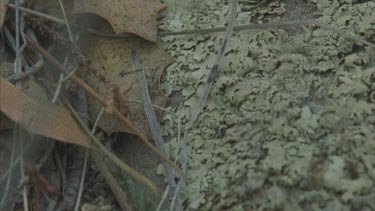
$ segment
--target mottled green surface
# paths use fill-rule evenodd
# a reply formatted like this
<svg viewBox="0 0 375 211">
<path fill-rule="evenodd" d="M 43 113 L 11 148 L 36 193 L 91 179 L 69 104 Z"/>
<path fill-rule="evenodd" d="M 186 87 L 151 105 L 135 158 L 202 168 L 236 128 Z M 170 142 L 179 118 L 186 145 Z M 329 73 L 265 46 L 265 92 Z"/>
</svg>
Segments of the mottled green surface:
<svg viewBox="0 0 375 211">
<path fill-rule="evenodd" d="M 187 146 L 187 173 L 192 177 L 180 191 L 185 207 L 202 210 L 271 210 L 281 208 L 288 210 L 375 210 L 375 86 L 374 49 L 366 48 L 324 28 L 307 26 L 299 33 L 289 35 L 284 29 L 274 29 L 236 32 L 229 43 L 222 70 L 207 101 L 207 105 L 190 131 Z M 179 36 L 162 38 L 161 45 L 177 61 L 165 71 L 163 87 L 169 95 L 174 91 L 182 91 L 182 101 L 178 112 L 182 117 L 182 129 L 189 118 L 189 113 L 199 96 L 223 39 L 223 32 L 214 34 Z M 159 22 L 159 28 L 165 30 L 180 30 L 221 26 L 226 22 L 231 3 L 216 0 L 200 1 L 166 0 L 168 8 Z M 329 0 L 317 0 L 315 13 L 321 15 L 319 20 L 343 31 L 371 41 L 375 32 L 375 3 L 371 1 Z M 264 6 L 253 10 L 244 7 L 250 1 L 241 1 L 241 7 L 236 23 L 246 24 L 253 20 L 264 20 L 268 14 L 281 14 L 285 11 L 284 2 L 271 1 L 271 7 Z M 163 121 L 163 132 L 173 139 L 166 145 L 172 156 L 176 154 L 177 142 L 177 117 L 167 114 Z"/>
</svg>

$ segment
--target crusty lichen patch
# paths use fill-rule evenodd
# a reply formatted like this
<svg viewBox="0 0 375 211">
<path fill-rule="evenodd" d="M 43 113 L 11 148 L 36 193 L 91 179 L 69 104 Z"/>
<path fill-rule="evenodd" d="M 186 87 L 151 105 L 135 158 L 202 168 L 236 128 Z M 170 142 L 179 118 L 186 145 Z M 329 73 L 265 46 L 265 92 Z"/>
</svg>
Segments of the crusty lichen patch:
<svg viewBox="0 0 375 211">
<path fill-rule="evenodd" d="M 230 41 L 222 70 L 211 92 L 205 107 L 189 134 L 187 145 L 187 171 L 191 178 L 181 190 L 181 195 L 188 207 L 201 210 L 259 210 L 283 208 L 287 210 L 375 210 L 375 112 L 375 73 L 374 66 L 375 60 L 370 48 L 346 39 L 338 34 L 319 27 L 308 26 L 300 33 L 291 36 L 281 29 L 273 29 L 236 32 Z M 205 82 L 223 38 L 223 33 L 189 35 L 161 38 L 161 45 L 177 61 L 165 71 L 163 87 L 167 94 L 177 90 L 182 92 L 182 100 L 179 110 L 183 127 L 189 119 L 189 112 L 196 102 Z M 230 2 L 216 1 L 199 1 L 165 0 L 169 6 L 160 22 L 160 30 L 179 30 L 222 26 L 227 20 Z M 317 13 L 322 15 L 319 20 L 350 34 L 369 40 L 374 38 L 375 3 L 369 1 L 362 3 L 353 3 L 349 0 L 316 0 Z M 172 115 L 166 114 L 162 123 L 164 134 L 174 138 L 166 145 L 173 157 L 177 152 L 177 119 Z M 243 0 L 236 23 L 248 23 L 252 16 L 261 17 L 260 10 L 243 10 Z M 273 0 L 272 8 L 282 12 L 283 4 Z"/>
</svg>

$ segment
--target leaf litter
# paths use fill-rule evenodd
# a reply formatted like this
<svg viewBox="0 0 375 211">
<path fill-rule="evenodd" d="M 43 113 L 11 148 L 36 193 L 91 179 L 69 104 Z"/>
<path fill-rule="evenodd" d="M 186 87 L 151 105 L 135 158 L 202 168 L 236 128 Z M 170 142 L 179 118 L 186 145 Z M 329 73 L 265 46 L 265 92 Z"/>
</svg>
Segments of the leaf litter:
<svg viewBox="0 0 375 211">
<path fill-rule="evenodd" d="M 112 96 L 112 98 L 106 99 L 98 97 L 99 95 L 85 84 L 81 79 L 79 84 L 92 92 L 88 94 L 93 94 L 102 103 L 106 100 L 110 101 L 115 99 L 117 104 L 112 108 L 106 106 L 110 113 L 114 113 L 126 120 L 126 127 L 133 124 L 123 116 L 131 114 L 138 124 L 125 131 L 134 133 L 141 136 L 141 139 L 145 140 L 150 148 L 152 145 L 148 143 L 145 137 L 148 136 L 147 124 L 146 119 L 138 116 L 143 114 L 138 111 L 134 111 L 134 108 L 141 107 L 137 104 L 129 106 L 130 110 L 126 110 L 125 106 L 123 106 L 123 91 L 132 93 L 131 95 L 127 95 L 129 101 L 140 101 L 140 91 L 136 92 L 137 89 L 137 84 L 134 86 L 136 89 L 132 89 L 135 79 L 134 77 L 126 77 L 127 75 L 131 76 L 135 76 L 134 71 L 130 74 L 126 73 L 126 68 L 130 66 L 133 67 L 131 60 L 120 62 L 121 58 L 119 57 L 115 62 L 108 59 L 103 59 L 103 55 L 100 53 L 111 53 L 110 48 L 117 48 L 118 50 L 114 55 L 120 52 L 120 56 L 125 56 L 130 57 L 130 50 L 136 49 L 140 52 L 140 56 L 148 76 L 147 76 L 155 91 L 151 94 L 156 94 L 160 96 L 160 106 L 165 102 L 165 98 L 161 96 L 159 85 L 159 79 L 165 66 L 170 64 L 171 60 L 157 45 L 139 38 L 135 37 L 129 40 L 109 40 L 101 39 L 98 37 L 92 37 L 92 41 L 96 43 L 101 43 L 101 45 L 95 45 L 96 48 L 94 52 L 99 53 L 98 57 L 100 57 L 99 61 L 104 65 L 112 66 L 118 62 L 120 66 L 114 67 L 117 71 L 109 70 L 115 72 L 115 75 L 110 75 L 111 81 L 107 84 L 96 84 L 110 90 L 114 87 L 120 89 L 116 91 L 116 96 Z M 76 140 L 74 136 L 78 131 L 82 133 L 75 120 L 71 117 L 69 112 L 59 106 L 43 103 L 43 106 L 36 105 L 36 102 L 24 95 L 16 88 L 4 79 L 1 78 L 2 97 L 1 106 L 2 111 L 6 113 L 6 115 L 22 126 L 23 126 L 31 132 L 63 141 L 71 141 L 72 143 L 79 144 L 86 143 L 88 146 L 88 139 L 86 134 Z M 149 31 L 142 31 L 148 36 L 153 33 L 155 37 L 145 37 L 151 40 L 156 38 L 155 14 L 165 6 L 155 1 L 155 5 L 145 4 L 142 6 L 151 6 L 148 12 L 142 13 L 144 17 L 149 15 L 150 19 L 144 19 L 138 18 L 138 21 L 148 24 Z M 121 168 L 121 171 L 125 170 L 130 175 L 135 177 L 131 179 L 139 180 L 145 182 L 149 192 L 150 190 L 156 193 L 156 189 L 152 182 L 138 173 L 138 177 L 133 169 L 129 167 L 118 158 L 113 155 L 110 151 L 103 148 L 105 154 Z M 47 26 L 40 26 L 47 22 L 38 18 L 29 20 L 29 21 L 34 22 L 32 26 L 43 31 L 42 34 L 48 39 L 63 41 L 66 43 L 64 39 L 61 39 L 61 36 L 55 36 L 56 30 L 60 30 L 62 28 L 49 23 Z M 41 48 L 39 44 L 31 39 L 35 36 L 28 34 L 21 37 L 24 39 L 38 51 L 48 60 L 60 70 L 67 70 L 57 60 L 46 51 Z M 60 13 L 61 10 L 60 5 L 51 3 L 48 1 L 43 4 L 42 1 L 35 1 L 28 4 L 29 5 L 38 7 L 39 5 L 43 8 L 36 8 L 51 14 L 55 14 L 61 17 L 61 15 L 65 16 L 64 12 Z M 112 186 L 114 193 L 120 193 L 115 191 L 118 185 L 118 184 L 114 182 L 115 179 L 108 170 L 108 168 L 103 168 L 104 163 L 97 162 L 97 166 L 101 167 L 101 171 L 106 171 L 107 176 L 105 177 L 109 184 L 116 184 L 116 187 Z M 37 12 L 31 10 L 32 15 L 40 16 L 49 20 L 56 21 L 56 23 L 60 24 L 66 21 Z M 124 31 L 124 23 L 115 23 L 111 26 L 120 26 L 120 32 L 133 33 L 135 31 L 125 31 L 127 30 L 131 30 L 132 26 Z M 128 81 L 115 81 L 116 83 L 112 83 L 112 80 L 119 78 L 119 74 L 121 78 L 133 79 Z M 116 195 L 116 197 L 123 197 L 118 199 L 121 204 L 127 203 L 123 195 Z M 138 15 L 137 11 L 145 8 L 138 4 L 138 9 L 134 10 L 130 10 L 131 14 L 135 12 Z M 119 131 L 114 128 L 107 129 L 108 134 Z M 120 114 L 118 110 L 121 105 L 126 112 Z M 137 27 L 133 27 L 133 29 L 138 30 L 140 25 L 136 20 L 134 23 Z M 77 79 L 77 77 L 73 74 L 66 74 L 72 79 Z M 68 7 L 71 7 L 71 1 L 64 1 Z M 161 157 L 168 161 L 168 158 L 162 156 L 158 151 L 154 150 Z M 12 103 L 21 103 L 21 106 L 12 106 Z M 22 11 L 30 12 L 31 11 L 22 7 Z M 43 114 L 47 114 L 47 117 L 54 117 L 52 118 L 43 118 Z M 65 127 L 54 127 L 54 123 L 59 125 Z M 70 8 L 68 10 L 69 19 L 71 17 Z M 56 46 L 54 46 L 48 50 L 54 51 Z M 133 6 L 136 2 L 127 1 L 128 5 L 132 2 Z M 103 146 L 93 138 L 97 144 L 101 147 Z M 9 94 L 13 94 L 15 93 L 19 94 L 14 96 L 9 96 Z M 123 125 L 120 125 L 122 131 L 124 130 Z M 102 158 L 95 158 L 96 162 Z M 129 206 L 122 206 L 122 208 L 129 208 Z M 119 180 L 124 180 L 125 178 L 120 177 Z M 95 117 L 91 118 L 91 120 L 96 119 L 96 114 Z M 136 181 L 138 187 L 140 181 Z M 64 203 L 70 203 L 64 199 Z M 66 125 L 60 124 L 62 123 L 69 123 Z M 143 132 L 138 132 L 137 129 L 137 128 Z M 92 59 L 97 59 L 94 55 Z M 153 75 L 149 71 L 154 71 Z M 81 7 L 86 5 L 79 4 Z M 91 100 L 90 105 L 94 104 Z M 105 73 L 96 73 L 100 75 Z M 119 29 L 115 27 L 115 31 Z M 125 49 L 125 53 L 121 51 Z M 179 171 L 175 167 L 174 170 Z M 109 173 L 111 177 L 107 177 Z M 44 30 L 47 30 L 46 35 Z M 148 60 L 153 58 L 155 60 Z M 67 128 L 70 130 L 63 130 Z M 116 85 L 117 82 L 120 86 Z M 105 15 L 111 15 L 109 13 Z M 156 58 L 162 58 L 159 60 Z M 36 203 L 34 206 L 38 206 Z M 132 17 L 127 18 L 132 19 Z M 117 47 L 122 46 L 122 48 Z M 95 77 L 99 78 L 97 75 Z M 10 90 L 14 92 L 9 92 Z M 110 104 L 104 103 L 106 105 Z"/>
</svg>

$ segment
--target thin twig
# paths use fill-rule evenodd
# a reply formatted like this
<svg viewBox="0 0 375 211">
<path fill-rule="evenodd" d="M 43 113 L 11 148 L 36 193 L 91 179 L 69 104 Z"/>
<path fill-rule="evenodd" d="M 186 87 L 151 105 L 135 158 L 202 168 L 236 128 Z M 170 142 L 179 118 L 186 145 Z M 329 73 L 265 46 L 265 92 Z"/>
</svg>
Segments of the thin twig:
<svg viewBox="0 0 375 211">
<path fill-rule="evenodd" d="M 7 179 L 10 174 L 11 176 L 11 173 L 18 163 L 20 162 L 24 155 L 24 152 L 21 152 L 17 157 L 11 165 L 10 163 L 10 165 L 2 175 L 0 179 L 0 184 L 6 179 Z"/>
<path fill-rule="evenodd" d="M 67 107 L 71 110 L 73 115 L 75 116 L 77 120 L 81 125 L 82 127 L 93 141 L 105 155 L 106 155 L 117 165 L 123 170 L 125 171 L 139 181 L 144 184 L 152 191 L 156 194 L 156 186 L 147 178 L 132 168 L 122 161 L 104 146 L 101 144 L 99 140 L 95 137 L 84 123 L 79 117 L 70 104 L 65 100 L 65 103 Z"/>
<path fill-rule="evenodd" d="M 57 168 L 60 173 L 61 177 L 61 179 L 62 187 L 66 187 L 67 181 L 67 176 L 65 172 L 66 168 L 64 168 L 63 162 L 57 150 L 55 149 L 54 153 L 53 154 L 53 155 L 55 159 Z"/>
<path fill-rule="evenodd" d="M 82 172 L 80 181 L 79 188 L 77 196 L 77 199 L 75 204 L 74 211 L 78 211 L 80 206 L 82 194 L 83 192 L 84 181 L 86 173 L 87 165 L 88 156 L 88 152 L 86 149 L 85 153 L 85 157 L 84 162 L 82 169 Z M 91 132 L 94 136 L 96 128 L 99 121 L 105 109 L 104 106 L 98 115 L 98 116 L 95 122 Z"/>
<path fill-rule="evenodd" d="M 65 24 L 65 21 L 61 19 L 45 14 L 40 12 L 29 9 L 30 8 L 23 7 L 19 6 L 21 7 L 18 7 L 20 11 L 40 17 L 53 21 L 60 24 Z M 9 3 L 6 5 L 10 8 L 16 8 L 16 5 Z"/>
<path fill-rule="evenodd" d="M 0 184 L 3 179 L 7 179 L 3 193 L 4 193 L 1 199 L 0 204 L 0 210 L 4 209 L 8 202 L 7 197 L 8 199 L 10 184 L 13 177 L 12 175 L 13 169 L 20 160 L 21 166 L 20 164 L 21 172 L 21 181 L 25 181 L 24 177 L 23 166 L 23 156 L 24 154 L 23 147 L 21 147 L 20 156 L 15 160 L 16 141 L 20 140 L 19 139 L 19 131 L 17 125 L 13 131 L 13 136 L 12 149 L 10 158 L 9 163 L 9 167 L 7 171 L 0 180 Z M 18 75 L 21 71 L 20 60 L 19 33 L 20 25 L 18 6 L 15 12 L 16 19 L 15 24 L 16 38 L 13 37 L 10 31 L 7 27 L 4 27 L 4 31 L 7 38 L 16 56 L 15 63 L 14 73 Z M 23 201 L 24 209 L 28 210 L 28 204 L 27 200 L 23 195 Z M 20 88 L 20 83 L 16 83 L 16 87 Z M 20 1 L 16 0 L 16 5 L 19 6 L 19 2 Z"/>
<path fill-rule="evenodd" d="M 15 11 L 16 21 L 15 25 L 16 31 L 15 41 L 16 43 L 15 52 L 16 56 L 15 65 L 15 69 L 14 73 L 19 75 L 22 71 L 21 70 L 21 60 L 20 39 L 20 30 L 21 26 L 20 21 L 20 15 L 19 8 L 20 4 L 19 0 L 15 0 L 16 6 Z M 27 187 L 25 186 L 24 185 L 22 194 L 24 210 L 27 211 L 29 210 L 29 206 L 27 192 Z M 24 167 L 24 159 L 21 159 L 20 166 L 21 176 L 21 180 L 24 180 L 25 176 Z M 20 143 L 19 148 L 22 155 L 24 151 L 23 144 L 24 143 Z M 16 86 L 21 89 L 21 83 L 17 81 Z M 18 142 L 22 142 L 21 138 L 20 140 L 19 138 Z"/>
<path fill-rule="evenodd" d="M 109 185 L 112 189 L 113 190 L 118 189 L 122 191 L 114 191 L 115 196 L 121 206 L 122 209 L 125 210 L 129 210 L 129 211 L 133 210 L 129 203 L 127 202 L 125 193 L 118 187 L 120 186 L 116 181 L 116 180 L 110 172 L 109 168 L 107 166 L 99 155 L 99 153 L 95 151 L 91 150 L 90 149 L 90 153 L 91 155 L 94 159 L 99 169 L 105 178 Z"/>
<path fill-rule="evenodd" d="M 53 85 L 58 86 L 63 83 L 69 79 L 71 75 L 75 74 L 78 69 L 78 66 L 76 62 L 76 67 L 68 74 L 60 80 L 55 84 Z"/>
<path fill-rule="evenodd" d="M 52 141 L 49 141 L 47 148 L 46 148 L 44 153 L 42 157 L 35 166 L 39 171 L 43 165 L 44 165 L 51 155 L 52 152 L 55 146 L 55 141 L 51 140 Z"/>
<path fill-rule="evenodd" d="M 63 81 L 65 81 L 67 77 L 68 79 L 72 73 L 73 74 L 76 71 L 72 71 L 68 76 L 64 78 L 64 73 L 60 73 L 60 76 L 59 81 L 57 84 L 57 86 L 54 94 L 53 99 L 52 101 L 54 102 L 56 101 L 58 96 L 61 91 Z M 66 27 L 68 32 L 69 38 L 71 43 L 74 44 L 73 36 L 71 31 L 70 26 L 67 20 L 65 10 L 63 5 L 61 1 L 62 0 L 58 0 L 58 1 L 60 5 L 61 9 L 64 19 Z M 64 65 L 67 61 L 69 56 L 67 55 L 65 59 Z"/>
<path fill-rule="evenodd" d="M 168 113 L 174 115 L 174 116 L 178 116 L 178 114 L 177 114 L 172 111 L 167 109 L 154 104 L 152 104 L 153 107 Z M 135 100 L 129 99 L 130 100 L 125 100 L 125 102 L 130 103 L 144 104 L 143 103 L 143 102 L 139 100 Z"/>
<path fill-rule="evenodd" d="M 81 153 L 81 149 L 75 147 L 73 154 L 71 158 L 75 161 L 69 168 L 69 173 L 68 171 L 69 177 L 67 183 L 63 190 L 64 192 L 64 197 L 61 203 L 59 203 L 57 207 L 50 210 L 55 210 L 59 211 L 64 210 L 73 210 L 76 204 L 80 205 L 80 200 L 81 196 L 80 196 L 81 185 L 85 184 L 83 179 L 85 174 L 84 169 L 86 169 L 85 164 L 85 160 L 87 153 L 83 154 Z M 83 121 L 85 125 L 88 125 L 88 113 L 86 96 L 84 91 L 77 86 L 77 90 L 72 97 L 73 104 L 76 112 L 79 114 L 79 118 Z M 62 98 L 64 101 L 65 99 L 63 96 Z M 76 190 L 78 186 L 80 189 Z"/>
<path fill-rule="evenodd" d="M 21 80 L 30 76 L 36 73 L 44 66 L 44 62 L 43 60 L 39 60 L 39 61 L 35 63 L 32 67 L 28 68 L 27 71 L 15 74 L 12 75 L 6 78 L 7 81 L 13 82 Z"/>
<path fill-rule="evenodd" d="M 65 5 L 63 5 L 61 0 L 58 0 L 60 5 L 64 20 L 64 22 L 65 22 L 69 37 L 70 40 L 73 44 L 74 42 L 74 41 L 72 33 L 69 22 L 68 22 L 65 11 L 64 6 Z"/>
<path fill-rule="evenodd" d="M 304 25 L 317 25 L 321 27 L 337 33 L 343 37 L 375 48 L 375 44 L 368 41 L 360 38 L 353 35 L 348 34 L 317 20 L 311 19 L 305 20 L 299 20 L 283 22 L 262 23 L 256 24 L 247 24 L 234 26 L 233 30 L 236 31 L 249 30 L 264 29 L 271 28 L 292 27 Z M 181 31 L 159 31 L 157 36 L 163 37 L 168 36 L 185 35 L 201 33 L 202 34 L 206 33 L 223 32 L 228 28 L 226 27 L 214 27 L 216 28 L 198 29 L 189 30 Z M 89 27 L 88 32 L 95 35 L 112 38 L 124 38 L 135 37 L 135 35 L 130 33 L 116 34 L 100 32 Z"/>
<path fill-rule="evenodd" d="M 166 155 L 165 147 L 164 146 L 164 141 L 161 132 L 159 124 L 157 120 L 156 115 L 153 109 L 151 100 L 148 92 L 148 88 L 145 74 L 143 70 L 136 52 L 132 50 L 132 59 L 135 66 L 138 81 L 140 85 L 144 109 L 148 122 L 151 133 L 156 145 L 157 149 L 164 155 Z M 163 166 L 165 170 L 167 177 L 169 185 L 171 188 L 171 192 L 174 192 L 176 186 L 174 173 L 173 173 L 172 169 L 168 166 L 166 162 L 163 162 Z M 175 210 L 183 210 L 178 196 L 176 205 Z"/>
<path fill-rule="evenodd" d="M 178 203 L 179 198 L 178 193 L 180 187 L 183 182 L 183 181 L 184 180 L 180 179 L 175 189 L 174 194 L 171 201 L 170 210 L 173 211 L 174 209 L 173 210 L 175 203 Z"/>
<path fill-rule="evenodd" d="M 305 20 L 298 20 L 283 22 L 262 23 L 258 24 L 250 24 L 240 25 L 234 26 L 233 30 L 236 31 L 246 30 L 263 29 L 271 28 L 290 27 L 298 26 L 303 25 L 317 25 L 321 27 L 325 28 L 331 31 L 335 32 L 348 39 L 356 41 L 363 44 L 366 44 L 375 48 L 375 44 L 365 40 L 349 34 L 343 32 L 337 29 L 317 20 L 311 19 Z M 183 35 L 201 33 L 224 32 L 227 27 L 216 27 L 218 28 L 198 29 L 182 31 L 162 31 L 158 32 L 158 36 L 168 36 Z"/>
<path fill-rule="evenodd" d="M 11 155 L 9 161 L 9 169 L 8 167 L 9 172 L 5 173 L 6 174 L 2 177 L 6 176 L 6 182 L 5 187 L 3 190 L 3 195 L 0 202 L 0 210 L 3 210 L 6 206 L 8 202 L 7 197 L 8 199 L 10 185 L 12 178 L 12 170 L 15 165 L 15 159 L 14 159 L 16 152 L 16 148 L 17 130 L 17 125 L 13 132 L 13 139 L 12 144 Z M 21 156 L 21 158 L 20 161 L 22 158 Z M 0 181 L 1 182 L 2 178 Z"/>
<path fill-rule="evenodd" d="M 169 185 L 167 185 L 167 186 L 163 193 L 161 200 L 158 205 L 156 209 L 156 211 L 160 211 L 164 202 L 168 195 L 169 189 Z"/>
<path fill-rule="evenodd" d="M 88 115 L 88 111 L 86 95 L 85 91 L 83 90 L 79 87 L 77 87 L 76 97 L 74 102 L 75 108 L 80 117 L 85 125 L 88 125 L 89 123 Z M 81 203 L 82 193 L 83 193 L 83 189 L 87 167 L 88 156 L 88 152 L 87 149 L 85 152 L 85 156 L 82 169 L 81 176 L 79 184 L 79 188 L 75 203 L 74 210 L 78 210 Z M 98 120 L 99 122 L 100 117 L 102 113 L 103 112 L 99 113 L 98 118 L 93 127 L 92 133 L 94 134 L 97 123 Z M 78 65 L 76 65 L 76 69 L 78 69 Z"/>
<path fill-rule="evenodd" d="M 53 102 L 51 103 L 55 103 L 60 93 L 62 86 L 61 80 L 62 81 L 64 77 L 63 73 L 61 73 L 59 79 L 59 83 L 58 81 L 57 86 L 54 93 L 53 97 L 51 101 Z"/>
<path fill-rule="evenodd" d="M 105 97 L 99 94 L 92 88 L 81 79 L 74 74 L 69 78 L 73 81 L 79 86 L 84 89 L 87 93 L 93 97 L 101 104 L 110 110 L 111 110 L 112 114 L 114 115 L 121 121 L 130 129 L 132 130 L 134 134 L 138 136 L 143 143 L 153 152 L 161 159 L 165 161 L 175 169 L 180 175 L 185 176 L 182 170 L 177 166 L 169 159 L 160 153 L 147 139 L 118 109 L 110 105 L 107 101 Z M 36 43 L 27 36 L 26 37 L 28 43 L 32 46 L 38 51 L 52 64 L 59 70 L 67 74 L 71 72 L 63 65 L 54 57 L 50 54 L 38 44 Z"/>
<path fill-rule="evenodd" d="M 83 118 L 76 112 L 72 106 L 65 97 L 62 97 L 64 104 L 69 108 L 76 119 L 81 125 L 82 127 L 90 137 L 102 150 L 104 154 L 110 157 L 114 163 L 118 165 L 122 169 L 126 171 L 130 175 L 134 177 L 155 193 L 157 188 L 152 184 L 152 182 L 134 170 L 133 170 L 114 155 L 103 146 L 100 142 L 88 128 L 88 122 L 86 118 L 86 114 L 83 114 Z M 115 196 L 123 210 L 131 210 L 131 206 L 127 202 L 125 193 L 121 190 L 120 186 L 110 172 L 110 170 L 105 164 L 99 154 L 96 150 L 90 150 L 90 154 L 93 158 L 98 166 L 99 169 L 110 186 L 113 191 Z M 77 197 L 76 206 L 80 206 L 80 197 Z M 80 185 L 80 190 L 83 190 L 82 186 L 85 181 L 81 179 Z M 83 171 L 80 178 L 84 175 Z M 96 125 L 93 127 L 96 128 Z"/>
<path fill-rule="evenodd" d="M 202 94 L 198 100 L 198 102 L 194 105 L 192 110 L 191 110 L 189 122 L 187 124 L 187 128 L 184 135 L 183 142 L 185 142 L 187 138 L 189 129 L 190 129 L 200 113 L 203 108 L 205 104 L 211 89 L 220 71 L 221 66 L 222 64 L 225 51 L 225 49 L 229 41 L 233 31 L 235 16 L 236 18 L 237 10 L 238 0 L 232 0 L 232 5 L 231 12 L 229 18 L 227 30 L 224 39 L 223 43 L 216 57 L 215 62 L 211 71 L 209 75 L 205 86 L 203 90 Z M 186 158 L 182 158 L 182 166 L 185 171 L 186 169 Z"/>
<path fill-rule="evenodd" d="M 85 154 L 84 163 L 82 168 L 82 172 L 80 180 L 79 188 L 75 205 L 74 210 L 74 211 L 78 211 L 81 203 L 81 200 L 83 191 L 84 181 L 86 173 L 88 157 L 88 151 L 86 150 Z"/>
</svg>

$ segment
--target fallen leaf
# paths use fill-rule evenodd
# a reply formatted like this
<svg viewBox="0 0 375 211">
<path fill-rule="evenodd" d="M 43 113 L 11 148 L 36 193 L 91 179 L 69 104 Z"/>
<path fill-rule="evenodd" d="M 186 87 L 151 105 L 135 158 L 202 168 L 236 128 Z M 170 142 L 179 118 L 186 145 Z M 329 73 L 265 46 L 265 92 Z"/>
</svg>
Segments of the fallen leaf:
<svg viewBox="0 0 375 211">
<path fill-rule="evenodd" d="M 137 49 L 143 67 L 146 75 L 152 101 L 154 105 L 164 106 L 167 100 L 160 94 L 158 85 L 159 75 L 173 60 L 156 44 L 137 37 L 124 39 L 113 39 L 98 37 L 88 37 L 86 45 L 82 48 L 90 60 L 95 62 L 95 69 L 91 69 L 87 67 L 82 67 L 80 77 L 84 80 L 99 93 L 105 96 L 111 96 L 115 87 L 118 87 L 122 102 L 120 103 L 126 108 L 120 108 L 127 111 L 128 118 L 140 132 L 144 134 L 149 138 L 151 137 L 146 117 L 143 109 L 141 91 L 139 84 L 137 80 L 133 63 L 130 56 L 132 49 Z M 110 114 L 105 112 L 98 123 L 99 127 L 109 134 L 116 132 L 134 133 Z M 103 106 L 92 98 L 88 98 L 90 120 L 94 123 Z M 111 97 L 107 99 L 112 101 Z"/>
<path fill-rule="evenodd" d="M 0 0 L 0 29 L 1 29 L 4 22 L 7 8 L 7 3 L 8 5 L 9 0 Z"/>
<path fill-rule="evenodd" d="M 44 89 L 43 89 L 33 80 L 29 78 L 27 78 L 22 81 L 22 85 L 21 88 L 24 93 L 40 103 L 40 104 L 44 104 L 44 102 L 48 102 L 48 98 L 46 93 Z M 13 70 L 14 66 L 13 63 L 9 62 L 0 62 L 0 77 L 7 78 L 13 75 L 14 74 Z M 3 130 L 14 128 L 14 122 L 8 118 L 3 114 L 0 111 L 0 131 Z"/>
<path fill-rule="evenodd" d="M 54 104 L 46 102 L 41 103 L 27 95 L 8 82 L 4 78 L 0 77 L 0 111 L 4 113 L 9 118 L 31 133 L 49 137 L 61 141 L 81 145 L 86 147 L 90 146 L 88 137 L 81 131 L 78 125 L 67 110 Z"/>
<path fill-rule="evenodd" d="M 106 1 L 98 0 L 75 0 L 73 13 L 77 13 L 85 14 L 83 13 L 95 14 L 107 20 L 117 34 L 127 32 L 132 33 L 151 41 L 156 42 L 157 38 L 156 15 L 158 12 L 165 8 L 165 5 L 156 0 L 110 0 Z"/>
</svg>

